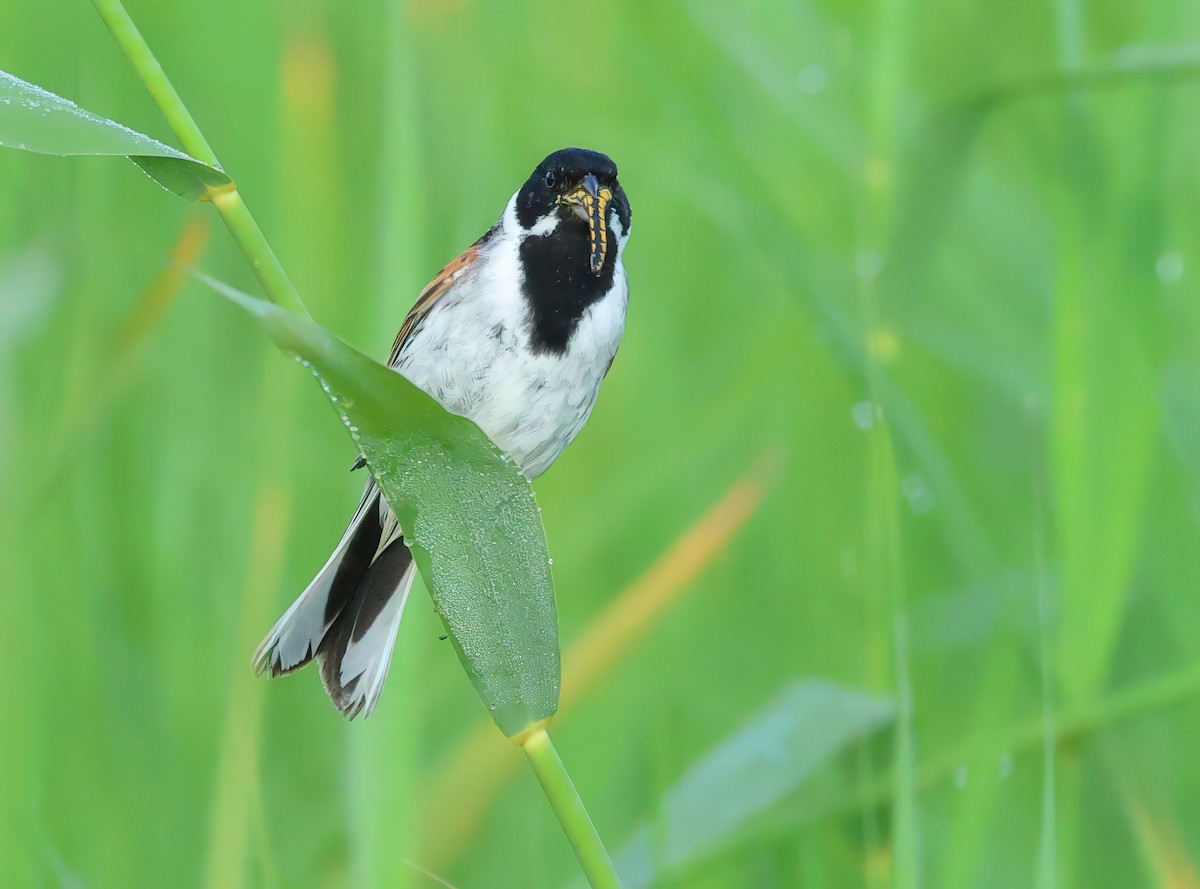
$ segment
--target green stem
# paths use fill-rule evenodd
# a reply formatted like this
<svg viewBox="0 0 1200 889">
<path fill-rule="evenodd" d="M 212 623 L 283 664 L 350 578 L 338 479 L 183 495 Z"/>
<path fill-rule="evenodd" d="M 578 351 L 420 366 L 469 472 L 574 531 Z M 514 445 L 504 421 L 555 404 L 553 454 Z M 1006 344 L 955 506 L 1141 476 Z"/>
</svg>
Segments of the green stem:
<svg viewBox="0 0 1200 889">
<path fill-rule="evenodd" d="M 616 872 L 577 792 L 545 729 L 541 728 L 529 735 L 521 745 L 577 857 L 592 889 L 619 889 L 620 883 Z"/>
<path fill-rule="evenodd" d="M 119 0 L 93 0 L 94 5 L 120 46 L 132 63 L 136 71 L 188 153 L 198 160 L 219 168 L 216 156 L 139 31 Z"/>
<path fill-rule="evenodd" d="M 219 169 L 220 164 L 215 154 L 134 23 L 119 0 L 93 0 L 93 4 L 130 61 L 187 152 L 197 160 Z M 237 191 L 236 186 L 232 184 L 210 190 L 206 198 L 212 202 L 253 270 L 268 299 L 301 315 L 308 315 L 299 295 Z"/>
<path fill-rule="evenodd" d="M 899 493 L 900 487 L 890 418 L 879 408 L 888 375 L 880 345 L 888 331 L 880 312 L 887 284 L 879 275 L 886 255 L 882 252 L 892 229 L 897 173 L 900 163 L 899 115 L 906 99 L 910 44 L 911 0 L 878 0 L 874 3 L 876 56 L 867 93 L 868 165 L 863 172 L 858 254 L 876 267 L 861 275 L 859 288 L 865 337 L 866 379 L 872 410 L 879 411 L 869 436 L 866 577 L 876 592 L 884 621 L 874 629 L 882 636 L 886 631 L 889 644 L 877 648 L 891 653 L 891 679 L 897 703 L 891 821 L 891 885 L 900 889 L 914 889 L 922 884 L 917 783 L 914 698 Z"/>
<path fill-rule="evenodd" d="M 250 264 L 264 291 L 272 301 L 298 314 L 307 315 L 307 311 L 293 285 L 235 187 L 213 193 L 210 199 L 242 253 Z"/>
</svg>

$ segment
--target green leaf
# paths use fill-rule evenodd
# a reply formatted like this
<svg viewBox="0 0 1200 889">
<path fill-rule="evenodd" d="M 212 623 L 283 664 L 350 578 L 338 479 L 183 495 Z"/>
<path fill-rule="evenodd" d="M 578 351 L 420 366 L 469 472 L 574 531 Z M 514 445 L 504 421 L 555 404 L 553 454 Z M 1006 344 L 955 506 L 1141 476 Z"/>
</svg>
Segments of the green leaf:
<svg viewBox="0 0 1200 889">
<path fill-rule="evenodd" d="M 500 729 L 511 737 L 551 717 L 557 709 L 560 679 L 556 605 L 543 527 L 530 482 L 511 458 L 502 453 L 472 421 L 451 414 L 401 375 L 369 359 L 311 321 L 198 274 L 206 283 L 248 311 L 280 346 L 311 369 L 358 446 L 387 499 L 396 512 L 438 612 L 471 679 Z"/>
<path fill-rule="evenodd" d="M 894 719 L 894 705 L 885 699 L 816 679 L 790 682 L 775 699 L 697 762 L 663 795 L 658 822 L 642 826 L 615 860 L 626 889 L 651 886 L 669 877 L 678 877 L 733 846 L 748 839 L 757 820 L 785 801 L 792 801 L 797 791 L 849 744 L 883 727 Z"/>
<path fill-rule="evenodd" d="M 152 138 L 85 110 L 70 101 L 0 70 L 0 146 L 56 156 L 126 156 L 164 189 L 190 200 L 198 200 L 211 189 L 231 185 L 228 175 Z"/>
</svg>

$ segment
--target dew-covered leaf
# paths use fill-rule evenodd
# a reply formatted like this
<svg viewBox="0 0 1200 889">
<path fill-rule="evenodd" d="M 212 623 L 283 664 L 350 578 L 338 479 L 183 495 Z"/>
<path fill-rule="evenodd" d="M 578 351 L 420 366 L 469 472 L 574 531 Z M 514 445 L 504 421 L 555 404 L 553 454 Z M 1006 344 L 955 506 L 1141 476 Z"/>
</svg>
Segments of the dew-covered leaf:
<svg viewBox="0 0 1200 889">
<path fill-rule="evenodd" d="M 313 322 L 200 275 L 206 283 L 248 311 L 281 347 L 311 368 L 359 448 L 400 522 L 436 606 L 459 656 L 497 725 L 510 737 L 555 714 L 561 680 L 556 608 L 543 527 L 530 483 L 515 463 L 501 452 L 473 422 L 445 411 L 438 403 L 399 374 L 367 358 Z"/>
<path fill-rule="evenodd" d="M 614 861 L 627 889 L 652 886 L 668 877 L 677 877 L 746 838 L 747 828 L 771 809 L 790 799 L 828 762 L 851 743 L 891 722 L 895 709 L 889 700 L 820 680 L 793 681 L 739 729 L 690 767 L 663 796 L 657 822 L 642 826 Z"/>
<path fill-rule="evenodd" d="M 164 189 L 190 200 L 197 200 L 211 189 L 227 185 L 232 181 L 223 171 L 207 165 L 172 147 L 108 119 L 96 115 L 59 96 L 0 70 L 0 146 L 49 155 L 66 156 L 126 156 Z"/>
</svg>

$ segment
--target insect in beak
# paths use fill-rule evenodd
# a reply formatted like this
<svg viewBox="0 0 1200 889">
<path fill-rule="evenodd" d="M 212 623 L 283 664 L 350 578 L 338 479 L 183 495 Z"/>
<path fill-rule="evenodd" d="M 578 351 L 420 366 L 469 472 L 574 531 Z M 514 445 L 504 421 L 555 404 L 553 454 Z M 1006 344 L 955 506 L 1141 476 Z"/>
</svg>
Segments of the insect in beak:
<svg viewBox="0 0 1200 889">
<path fill-rule="evenodd" d="M 588 224 L 590 253 L 589 268 L 592 274 L 599 276 L 603 267 L 607 253 L 607 207 L 612 198 L 612 191 L 606 186 L 601 186 L 595 176 L 589 172 L 572 191 L 558 198 L 558 203 L 569 207 L 576 216 Z"/>
</svg>

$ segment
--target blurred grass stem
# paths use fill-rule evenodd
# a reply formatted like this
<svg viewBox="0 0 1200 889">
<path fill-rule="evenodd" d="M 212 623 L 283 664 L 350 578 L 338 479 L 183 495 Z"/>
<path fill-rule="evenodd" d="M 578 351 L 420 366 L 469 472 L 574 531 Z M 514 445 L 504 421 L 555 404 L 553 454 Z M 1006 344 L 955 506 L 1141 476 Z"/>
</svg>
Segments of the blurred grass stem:
<svg viewBox="0 0 1200 889">
<path fill-rule="evenodd" d="M 577 857 L 583 871 L 593 889 L 619 889 L 619 879 L 600 838 L 574 786 L 545 729 L 541 728 L 528 735 L 521 745 Z"/>
<path fill-rule="evenodd" d="M 870 150 L 863 176 L 859 230 L 859 258 L 868 260 L 869 274 L 859 271 L 867 388 L 875 418 L 869 439 L 867 533 L 865 544 L 873 604 L 880 609 L 874 631 L 890 642 L 891 678 L 897 705 L 891 821 L 890 880 L 893 887 L 913 889 L 921 884 L 916 777 L 915 712 L 905 580 L 902 519 L 899 510 L 900 480 L 889 418 L 884 411 L 882 397 L 888 374 L 878 342 L 889 332 L 880 311 L 885 285 L 880 274 L 888 258 L 884 249 L 893 220 L 900 138 L 898 114 L 907 90 L 910 40 L 911 3 L 907 0 L 875 0 L 874 12 L 877 53 L 867 91 L 865 113 Z M 887 651 L 890 645 L 879 642 L 877 651 Z M 868 824 L 872 813 L 862 813 Z"/>
<path fill-rule="evenodd" d="M 187 152 L 198 160 L 219 169 L 220 164 L 215 154 L 134 23 L 119 0 L 93 0 L 93 4 L 128 58 Z M 239 248 L 251 266 L 267 297 L 279 305 L 303 315 L 308 315 L 299 295 L 240 196 L 234 184 L 220 189 L 212 189 L 207 197 L 217 209 Z"/>
</svg>

